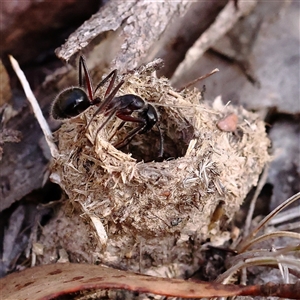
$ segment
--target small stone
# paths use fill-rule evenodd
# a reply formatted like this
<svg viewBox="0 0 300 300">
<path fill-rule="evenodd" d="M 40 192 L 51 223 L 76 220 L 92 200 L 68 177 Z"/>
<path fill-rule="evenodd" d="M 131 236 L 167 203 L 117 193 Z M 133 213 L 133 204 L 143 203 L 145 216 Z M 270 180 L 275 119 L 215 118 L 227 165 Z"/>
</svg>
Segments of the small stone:
<svg viewBox="0 0 300 300">
<path fill-rule="evenodd" d="M 217 127 L 221 130 L 227 132 L 235 132 L 237 128 L 238 120 L 238 116 L 235 114 L 233 113 L 229 115 L 222 119 L 217 123 Z"/>
</svg>

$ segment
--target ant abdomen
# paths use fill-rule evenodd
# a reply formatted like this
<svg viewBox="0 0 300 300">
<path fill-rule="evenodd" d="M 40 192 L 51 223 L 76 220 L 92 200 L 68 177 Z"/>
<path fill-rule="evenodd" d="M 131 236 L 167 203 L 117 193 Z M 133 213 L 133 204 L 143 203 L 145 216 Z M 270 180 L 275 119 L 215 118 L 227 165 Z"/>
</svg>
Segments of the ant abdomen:
<svg viewBox="0 0 300 300">
<path fill-rule="evenodd" d="M 55 99 L 52 108 L 52 117 L 55 119 L 65 119 L 74 117 L 78 115 L 87 109 L 91 104 L 88 97 L 86 93 L 82 88 L 76 87 L 71 87 L 61 92 Z"/>
</svg>

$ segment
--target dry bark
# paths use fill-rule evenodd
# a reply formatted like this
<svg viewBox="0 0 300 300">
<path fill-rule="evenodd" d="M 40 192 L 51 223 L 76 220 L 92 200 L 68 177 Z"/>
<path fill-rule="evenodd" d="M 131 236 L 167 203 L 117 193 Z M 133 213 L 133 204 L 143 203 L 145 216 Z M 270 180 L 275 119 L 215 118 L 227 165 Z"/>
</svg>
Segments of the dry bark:
<svg viewBox="0 0 300 300">
<path fill-rule="evenodd" d="M 178 18 L 186 12 L 191 3 L 188 1 L 174 2 L 176 1 L 151 2 L 142 0 L 138 1 L 111 1 L 105 6 L 87 22 L 71 35 L 66 43 L 56 50 L 58 57 L 67 62 L 69 61 L 74 62 L 80 52 L 88 54 L 89 57 L 93 57 L 94 64 L 101 70 L 107 68 L 113 59 L 113 65 L 121 72 L 128 70 L 132 70 L 145 61 L 147 55 L 152 48 L 157 46 L 157 42 L 161 39 L 165 31 L 176 22 Z"/>
<path fill-rule="evenodd" d="M 81 51 L 87 54 L 88 65 L 96 81 L 103 75 L 104 69 L 108 67 L 113 59 L 113 65 L 121 72 L 135 67 L 142 63 L 151 47 L 155 44 L 168 26 L 172 23 L 172 19 L 177 17 L 189 7 L 190 2 L 182 2 L 166 1 L 159 3 L 140 1 L 131 2 L 125 1 L 110 1 L 95 15 L 70 36 L 67 42 L 57 51 L 57 55 L 64 61 L 73 61 Z M 44 179 L 47 175 L 49 155 L 45 141 L 30 110 L 24 107 L 18 111 L 18 115 L 10 121 L 7 126 L 12 129 L 19 130 L 24 138 L 17 144 L 5 144 L 3 159 L 0 163 L 1 173 L 0 179 L 1 193 L 1 211 L 33 190 L 41 187 Z M 41 90 L 38 97 L 41 101 L 41 108 L 47 108 L 59 89 L 65 88 L 71 84 L 77 84 L 77 71 L 69 68 L 64 68 L 57 77 L 53 76 L 51 83 Z"/>
</svg>

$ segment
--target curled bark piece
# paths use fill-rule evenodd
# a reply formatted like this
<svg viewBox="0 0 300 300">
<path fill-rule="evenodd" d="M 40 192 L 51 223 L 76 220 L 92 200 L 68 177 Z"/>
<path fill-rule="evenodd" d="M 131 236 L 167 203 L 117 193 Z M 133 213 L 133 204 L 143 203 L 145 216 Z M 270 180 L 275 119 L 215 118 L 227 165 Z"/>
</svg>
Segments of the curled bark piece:
<svg viewBox="0 0 300 300">
<path fill-rule="evenodd" d="M 106 68 L 110 65 L 112 60 L 115 68 L 122 72 L 133 69 L 142 63 L 150 50 L 157 42 L 168 26 L 171 26 L 172 22 L 186 11 L 191 3 L 188 1 L 174 1 L 152 2 L 141 0 L 137 1 L 110 1 L 96 14 L 89 20 L 85 23 L 69 37 L 66 43 L 56 50 L 57 56 L 65 61 L 75 62 L 79 52 L 89 53 L 88 57 L 100 70 Z"/>
</svg>

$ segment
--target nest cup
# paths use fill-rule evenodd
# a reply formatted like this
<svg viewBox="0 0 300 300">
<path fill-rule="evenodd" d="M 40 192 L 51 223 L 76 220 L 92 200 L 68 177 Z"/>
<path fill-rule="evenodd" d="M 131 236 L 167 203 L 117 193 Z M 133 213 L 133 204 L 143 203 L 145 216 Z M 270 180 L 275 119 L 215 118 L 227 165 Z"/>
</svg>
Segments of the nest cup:
<svg viewBox="0 0 300 300">
<path fill-rule="evenodd" d="M 136 135 L 128 146 L 121 151 L 112 146 L 116 141 L 120 141 L 128 131 L 137 125 L 128 122 L 124 128 L 116 133 L 112 140 L 108 140 L 119 123 L 115 117 L 96 135 L 97 130 L 106 117 L 101 114 L 97 115 L 85 132 L 85 126 L 97 108 L 91 107 L 83 114 L 64 123 L 57 133 L 60 156 L 54 162 L 52 168 L 52 177 L 58 182 L 68 195 L 71 203 L 79 208 L 79 213 L 92 221 L 89 234 L 99 244 L 91 243 L 91 250 L 103 264 L 113 262 L 116 267 L 125 266 L 131 270 L 143 269 L 176 263 L 192 265 L 191 260 L 194 247 L 212 235 L 221 235 L 217 225 L 213 231 L 208 230 L 214 210 L 222 203 L 224 216 L 230 219 L 239 208 L 251 187 L 257 184 L 259 175 L 269 158 L 268 151 L 269 141 L 266 135 L 264 123 L 257 115 L 249 112 L 240 107 L 224 106 L 219 98 L 212 103 L 203 101 L 199 92 L 186 90 L 177 93 L 165 78 L 158 79 L 152 74 L 153 68 L 148 66 L 140 69 L 134 73 L 124 75 L 125 82 L 118 94 L 136 94 L 154 105 L 159 113 L 160 123 L 164 138 L 164 161 L 155 162 L 159 151 L 159 133 L 155 127 L 145 134 Z M 217 126 L 218 121 L 229 114 L 235 114 L 237 118 L 237 129 L 233 132 L 222 131 Z"/>
</svg>

